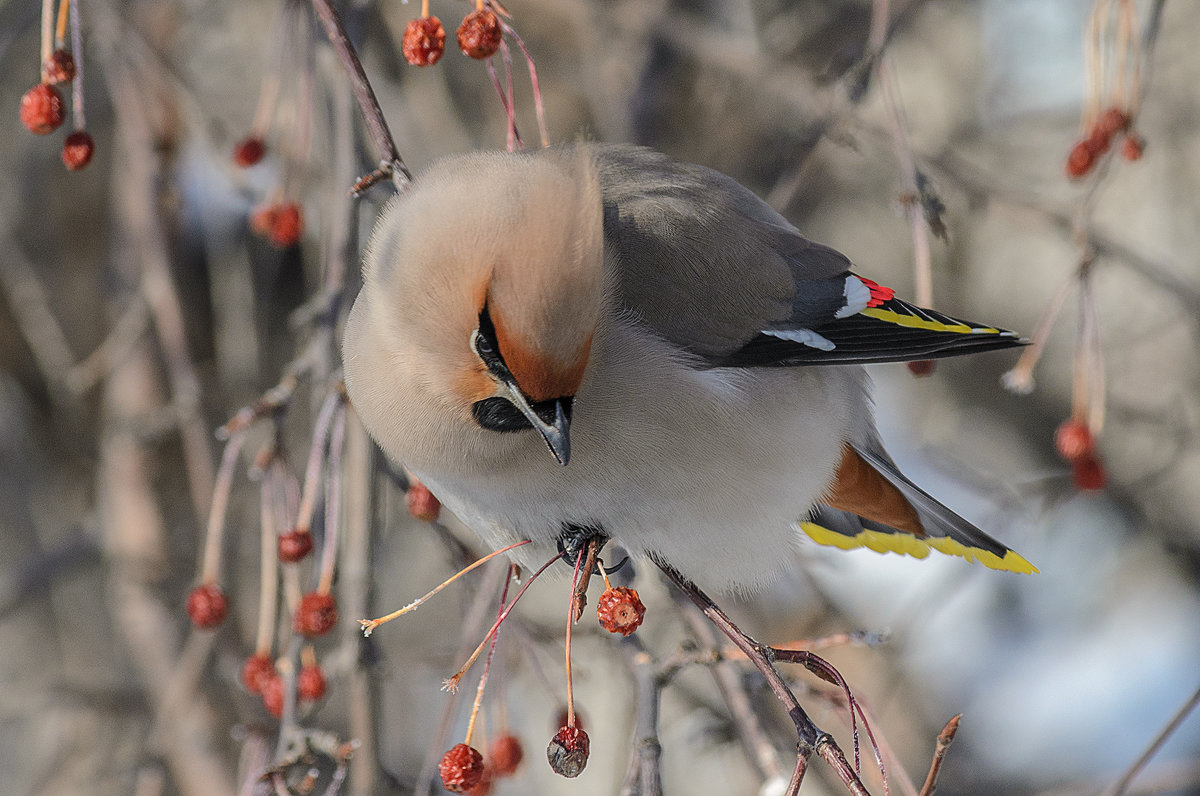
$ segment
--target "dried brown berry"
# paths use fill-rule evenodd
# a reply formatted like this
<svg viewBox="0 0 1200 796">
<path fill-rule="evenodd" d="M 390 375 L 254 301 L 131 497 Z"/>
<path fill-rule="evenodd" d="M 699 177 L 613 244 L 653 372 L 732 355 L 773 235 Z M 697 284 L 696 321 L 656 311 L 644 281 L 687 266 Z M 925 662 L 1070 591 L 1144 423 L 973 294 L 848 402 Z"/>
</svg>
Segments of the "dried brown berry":
<svg viewBox="0 0 1200 796">
<path fill-rule="evenodd" d="M 1072 461 L 1072 467 L 1073 481 L 1078 489 L 1085 491 L 1097 491 L 1103 489 L 1106 484 L 1106 473 L 1098 459 L 1091 455 L 1087 455 Z"/>
<path fill-rule="evenodd" d="M 302 666 L 297 678 L 297 688 L 298 696 L 303 700 L 313 702 L 321 699 L 326 692 L 327 684 L 322 668 L 317 664 Z"/>
<path fill-rule="evenodd" d="M 284 710 L 284 680 L 278 673 L 273 673 L 263 684 L 261 695 L 264 707 L 274 717 L 281 718 Z"/>
<path fill-rule="evenodd" d="M 935 370 L 936 363 L 932 360 L 924 359 L 926 360 L 916 360 L 905 363 L 913 376 L 919 378 L 923 378 L 932 375 Z"/>
<path fill-rule="evenodd" d="M 444 787 L 454 793 L 464 793 L 482 782 L 484 771 L 483 757 L 479 751 L 463 743 L 459 743 L 446 752 L 439 764 L 439 771 Z"/>
<path fill-rule="evenodd" d="M 261 694 L 269 679 L 277 676 L 275 665 L 270 656 L 263 654 L 256 654 L 247 658 L 243 665 L 241 673 L 241 681 L 248 692 L 255 694 Z"/>
<path fill-rule="evenodd" d="M 189 595 L 186 604 L 186 610 L 192 622 L 197 628 L 206 629 L 219 625 L 227 615 L 228 607 L 228 602 L 220 587 L 215 584 L 209 583 L 196 586 Z"/>
<path fill-rule="evenodd" d="M 279 560 L 285 563 L 295 563 L 306 557 L 313 550 L 313 540 L 310 532 L 302 529 L 295 529 L 278 537 L 277 550 Z"/>
<path fill-rule="evenodd" d="M 1066 175 L 1074 180 L 1086 175 L 1094 165 L 1095 157 L 1087 140 L 1076 142 L 1069 155 L 1066 164 Z"/>
<path fill-rule="evenodd" d="M 86 167 L 92 160 L 95 150 L 95 143 L 93 137 L 85 131 L 77 130 L 66 137 L 62 148 L 61 157 L 66 168 L 71 171 L 77 171 Z"/>
<path fill-rule="evenodd" d="M 423 484 L 418 481 L 413 480 L 405 496 L 407 508 L 411 516 L 420 520 L 430 522 L 435 521 L 439 516 L 441 504 L 437 497 Z"/>
<path fill-rule="evenodd" d="M 470 12 L 463 20 L 457 31 L 457 43 L 463 53 L 475 59 L 488 59 L 498 51 L 502 37 L 502 28 L 497 15 L 489 9 L 484 8 Z"/>
<path fill-rule="evenodd" d="M 54 131 L 62 124 L 65 114 L 63 97 L 56 88 L 46 83 L 39 83 L 23 95 L 19 113 L 22 123 L 34 134 L 44 135 Z"/>
<path fill-rule="evenodd" d="M 445 47 L 445 31 L 439 19 L 435 16 L 412 19 L 407 25 L 402 40 L 402 53 L 409 63 L 416 66 L 429 66 L 434 64 L 442 57 Z"/>
<path fill-rule="evenodd" d="M 589 754 L 590 744 L 587 734 L 579 727 L 563 726 L 556 733 L 547 747 L 547 757 L 551 768 L 558 774 L 567 778 L 573 778 L 579 776 L 585 768 Z"/>
<path fill-rule="evenodd" d="M 46 81 L 51 84 L 68 83 L 74 80 L 76 73 L 76 64 L 71 52 L 64 49 L 56 49 L 43 65 L 46 76 Z"/>
<path fill-rule="evenodd" d="M 523 759 L 523 749 L 519 739 L 512 735 L 504 734 L 495 739 L 489 750 L 489 759 L 490 765 L 496 777 L 503 777 L 510 776 L 516 771 Z"/>
<path fill-rule="evenodd" d="M 1074 419 L 1068 419 L 1059 426 L 1055 434 L 1055 446 L 1060 456 L 1068 461 L 1074 461 L 1083 457 L 1092 456 L 1094 445 L 1093 437 L 1088 427 L 1084 422 Z"/>
<path fill-rule="evenodd" d="M 623 587 L 607 588 L 600 596 L 596 610 L 599 622 L 609 632 L 627 636 L 634 632 L 641 624 L 646 610 L 635 589 Z"/>
<path fill-rule="evenodd" d="M 1141 159 L 1144 153 L 1145 144 L 1144 139 L 1134 133 L 1126 137 L 1123 142 L 1121 152 L 1122 156 L 1128 161 L 1133 162 Z"/>
<path fill-rule="evenodd" d="M 233 152 L 233 159 L 236 165 L 242 168 L 250 167 L 260 162 L 265 155 L 266 149 L 263 139 L 253 136 L 240 140 L 235 146 Z"/>
<path fill-rule="evenodd" d="M 304 594 L 294 616 L 294 629 L 305 636 L 314 637 L 326 634 L 336 625 L 338 615 L 335 600 L 331 595 L 318 592 L 310 592 Z"/>
</svg>

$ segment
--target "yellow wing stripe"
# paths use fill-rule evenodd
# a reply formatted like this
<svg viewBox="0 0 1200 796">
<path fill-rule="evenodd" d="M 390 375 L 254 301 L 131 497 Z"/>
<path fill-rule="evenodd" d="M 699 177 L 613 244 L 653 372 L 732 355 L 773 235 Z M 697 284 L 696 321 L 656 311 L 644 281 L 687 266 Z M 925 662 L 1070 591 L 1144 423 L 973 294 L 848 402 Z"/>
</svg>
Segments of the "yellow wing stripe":
<svg viewBox="0 0 1200 796">
<path fill-rule="evenodd" d="M 1027 574 L 1039 573 L 1037 568 L 1014 551 L 1008 550 L 1003 557 L 982 549 L 968 546 L 948 537 L 927 537 L 923 539 L 906 533 L 890 533 L 864 529 L 854 536 L 850 536 L 830 530 L 813 522 L 801 522 L 800 528 L 817 543 L 846 550 L 863 547 L 881 553 L 889 552 L 907 555 L 922 559 L 927 557 L 931 549 L 949 555 L 959 556 L 970 562 L 981 564 L 992 569 Z"/>
<path fill-rule="evenodd" d="M 965 324 L 948 324 L 933 320 L 928 320 L 912 315 L 876 307 L 862 310 L 859 314 L 897 325 L 939 332 L 947 332 L 971 334 L 1000 334 L 1000 330 L 992 327 L 972 327 Z"/>
</svg>

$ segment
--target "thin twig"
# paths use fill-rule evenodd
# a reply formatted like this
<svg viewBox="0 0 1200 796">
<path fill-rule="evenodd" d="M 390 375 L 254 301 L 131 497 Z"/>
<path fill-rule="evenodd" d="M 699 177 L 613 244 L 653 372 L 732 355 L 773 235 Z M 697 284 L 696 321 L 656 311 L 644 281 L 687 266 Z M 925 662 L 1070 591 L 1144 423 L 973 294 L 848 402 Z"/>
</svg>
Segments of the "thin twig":
<svg viewBox="0 0 1200 796">
<path fill-rule="evenodd" d="M 1120 796 L 1125 793 L 1133 780 L 1160 749 L 1165 742 L 1178 728 L 1188 716 L 1200 703 L 1200 687 L 1186 701 L 1182 706 L 1158 734 L 1138 759 L 1130 766 L 1116 783 L 1106 792 L 1104 796 Z"/>
<path fill-rule="evenodd" d="M 340 61 L 348 74 L 353 92 L 364 118 L 370 136 L 380 156 L 380 170 L 383 176 L 392 178 L 397 190 L 403 190 L 413 177 L 399 154 L 376 96 L 353 46 L 345 32 L 337 13 L 329 0 L 312 0 L 313 6 Z"/>
<path fill-rule="evenodd" d="M 950 719 L 937 737 L 935 751 L 927 776 L 920 792 L 919 796 L 932 796 L 935 790 L 937 781 L 943 761 L 959 727 L 961 714 L 957 714 Z"/>
<path fill-rule="evenodd" d="M 866 796 L 868 791 L 848 762 L 833 737 L 817 728 L 800 705 L 795 696 L 773 665 L 771 648 L 761 644 L 742 632 L 706 594 L 664 562 L 655 559 L 656 564 L 679 589 L 684 592 L 711 621 L 742 650 L 765 678 L 769 687 L 784 707 L 796 728 L 799 742 L 798 755 L 806 757 L 815 751 L 831 766 L 844 783 L 848 791 L 859 796 Z"/>
</svg>

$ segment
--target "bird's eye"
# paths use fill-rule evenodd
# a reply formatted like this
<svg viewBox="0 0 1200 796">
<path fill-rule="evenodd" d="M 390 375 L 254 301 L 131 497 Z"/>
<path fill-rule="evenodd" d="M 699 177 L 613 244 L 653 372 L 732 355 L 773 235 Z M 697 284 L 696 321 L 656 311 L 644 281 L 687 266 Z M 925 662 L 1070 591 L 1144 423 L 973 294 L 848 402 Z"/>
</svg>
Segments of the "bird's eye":
<svg viewBox="0 0 1200 796">
<path fill-rule="evenodd" d="M 495 353 L 490 343 L 487 339 L 478 329 L 473 336 L 473 347 L 476 353 L 482 358 L 491 358 Z"/>
</svg>

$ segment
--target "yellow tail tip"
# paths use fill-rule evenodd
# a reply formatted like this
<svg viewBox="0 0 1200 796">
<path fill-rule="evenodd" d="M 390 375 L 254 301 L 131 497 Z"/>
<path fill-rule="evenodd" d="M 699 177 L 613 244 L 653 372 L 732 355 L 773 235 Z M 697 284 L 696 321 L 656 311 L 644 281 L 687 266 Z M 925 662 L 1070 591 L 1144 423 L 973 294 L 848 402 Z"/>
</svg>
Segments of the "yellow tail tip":
<svg viewBox="0 0 1200 796">
<path fill-rule="evenodd" d="M 812 522 L 802 522 L 799 527 L 817 543 L 846 550 L 858 548 L 865 548 L 881 553 L 895 553 L 926 559 L 931 549 L 947 555 L 957 556 L 992 569 L 1027 574 L 1036 574 L 1039 570 L 1022 556 L 1008 549 L 1002 557 L 992 552 L 969 546 L 948 537 L 931 537 L 921 538 L 905 533 L 897 532 L 893 533 L 864 529 L 854 536 L 839 533 Z"/>
</svg>

